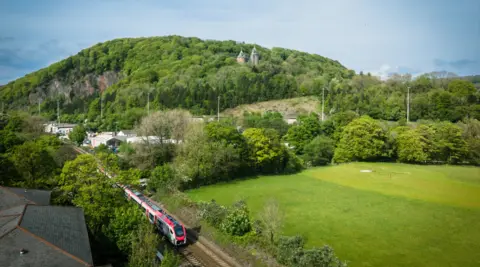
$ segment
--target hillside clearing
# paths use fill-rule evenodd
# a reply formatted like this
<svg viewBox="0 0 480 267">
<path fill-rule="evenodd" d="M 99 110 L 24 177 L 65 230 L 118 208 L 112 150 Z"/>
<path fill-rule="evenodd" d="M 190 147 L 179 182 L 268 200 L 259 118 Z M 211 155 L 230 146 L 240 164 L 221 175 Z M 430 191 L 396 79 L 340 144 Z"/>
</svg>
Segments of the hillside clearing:
<svg viewBox="0 0 480 267">
<path fill-rule="evenodd" d="M 225 116 L 230 116 L 239 117 L 243 116 L 244 112 L 257 112 L 262 113 L 268 111 L 276 111 L 280 113 L 285 116 L 293 115 L 298 114 L 307 114 L 313 112 L 318 112 L 318 108 L 321 103 L 318 98 L 313 96 L 307 97 L 302 97 L 279 100 L 274 100 L 242 105 L 230 109 L 226 109 L 222 114 Z"/>
<path fill-rule="evenodd" d="M 473 167 L 443 166 L 426 166 L 380 163 L 353 163 L 337 166 L 311 169 L 295 175 L 269 176 L 226 184 L 211 186 L 189 191 L 188 195 L 195 200 L 209 200 L 214 199 L 223 204 L 230 204 L 239 199 L 246 200 L 254 217 L 258 214 L 267 199 L 276 198 L 285 214 L 284 234 L 292 235 L 301 234 L 308 238 L 308 246 L 320 246 L 326 243 L 332 245 L 342 259 L 348 260 L 351 266 L 479 266 L 480 260 L 476 256 L 480 250 L 480 232 L 478 225 L 480 218 L 480 169 Z M 373 170 L 369 173 L 359 172 L 362 170 Z"/>
</svg>

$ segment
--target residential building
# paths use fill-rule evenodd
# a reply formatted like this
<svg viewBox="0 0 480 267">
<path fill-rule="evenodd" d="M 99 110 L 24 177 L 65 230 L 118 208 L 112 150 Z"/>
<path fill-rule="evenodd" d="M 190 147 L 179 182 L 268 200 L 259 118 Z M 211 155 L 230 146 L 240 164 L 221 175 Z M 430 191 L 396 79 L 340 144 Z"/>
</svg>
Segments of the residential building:
<svg viewBox="0 0 480 267">
<path fill-rule="evenodd" d="M 54 134 L 67 135 L 71 132 L 76 125 L 77 124 L 59 123 L 61 124 L 55 123 L 47 123 L 49 124 L 44 124 L 45 128 L 45 132 Z"/>
<path fill-rule="evenodd" d="M 75 207 L 49 206 L 51 191 L 18 188 L 0 187 L 0 266 L 4 267 L 31 266 L 51 267 L 70 266 L 74 267 L 81 266 L 93 266 L 93 262 L 83 210 Z"/>
<path fill-rule="evenodd" d="M 122 130 L 117 133 L 117 136 L 126 136 L 127 138 L 129 137 L 133 137 L 137 136 L 136 132 L 133 130 Z"/>
</svg>

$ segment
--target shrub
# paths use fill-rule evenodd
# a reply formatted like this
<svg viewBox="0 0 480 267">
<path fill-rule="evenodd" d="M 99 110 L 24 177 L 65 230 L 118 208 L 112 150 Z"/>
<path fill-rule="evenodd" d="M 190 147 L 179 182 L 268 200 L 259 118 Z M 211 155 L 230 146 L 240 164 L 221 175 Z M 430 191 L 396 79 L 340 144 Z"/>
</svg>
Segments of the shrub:
<svg viewBox="0 0 480 267">
<path fill-rule="evenodd" d="M 291 237 L 287 236 L 281 236 L 278 241 L 277 248 L 277 261 L 281 264 L 288 266 L 295 266 L 299 263 L 303 248 L 304 244 L 304 239 L 300 236 L 295 236 Z"/>
<path fill-rule="evenodd" d="M 219 227 L 226 216 L 228 212 L 226 208 L 220 205 L 213 200 L 210 202 L 202 202 L 198 203 L 199 211 L 199 217 L 203 219 L 208 223 L 213 226 L 217 228 Z"/>
<path fill-rule="evenodd" d="M 298 266 L 313 267 L 313 266 L 318 267 L 345 267 L 348 265 L 340 261 L 336 256 L 332 248 L 326 245 L 321 248 L 315 248 L 304 250 L 300 258 Z"/>
<path fill-rule="evenodd" d="M 304 147 L 304 161 L 310 165 L 315 166 L 326 165 L 331 162 L 333 156 L 334 150 L 334 145 L 335 145 L 333 140 L 325 136 L 318 136 L 309 143 Z"/>
<path fill-rule="evenodd" d="M 251 231 L 251 225 L 248 213 L 245 209 L 234 208 L 226 217 L 223 222 L 221 226 L 222 230 L 231 235 L 236 236 L 242 236 Z"/>
</svg>

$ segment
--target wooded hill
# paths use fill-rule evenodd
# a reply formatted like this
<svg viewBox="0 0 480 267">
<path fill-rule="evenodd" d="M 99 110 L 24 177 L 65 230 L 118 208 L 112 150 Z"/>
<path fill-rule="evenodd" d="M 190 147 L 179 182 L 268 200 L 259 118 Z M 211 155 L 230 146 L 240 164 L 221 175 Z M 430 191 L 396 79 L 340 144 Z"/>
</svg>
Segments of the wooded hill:
<svg viewBox="0 0 480 267">
<path fill-rule="evenodd" d="M 451 79 L 438 79 L 433 75 L 425 75 L 412 81 L 410 76 L 395 76 L 385 83 L 369 75 L 356 75 L 336 61 L 317 55 L 280 48 L 267 49 L 259 46 L 231 41 L 217 41 L 177 36 L 118 39 L 95 45 L 73 56 L 10 83 L 0 89 L 0 97 L 6 109 L 22 109 L 34 113 L 38 113 L 38 102 L 43 116 L 56 119 L 57 100 L 60 106 L 62 121 L 79 122 L 87 119 L 91 127 L 104 129 L 131 128 L 146 112 L 148 98 L 150 103 L 150 110 L 181 107 L 199 115 L 216 114 L 218 96 L 221 110 L 255 102 L 312 95 L 321 96 L 323 86 L 328 88 L 325 93 L 327 115 L 349 110 L 378 119 L 395 120 L 405 117 L 405 101 L 407 84 L 411 86 L 411 119 L 435 119 L 457 121 L 467 116 L 480 118 L 479 94 L 470 81 L 456 81 L 450 86 Z M 241 50 L 248 55 L 255 46 L 259 54 L 259 64 L 255 66 L 249 62 L 241 64 L 235 60 Z M 102 93 L 103 103 L 99 100 Z"/>
</svg>

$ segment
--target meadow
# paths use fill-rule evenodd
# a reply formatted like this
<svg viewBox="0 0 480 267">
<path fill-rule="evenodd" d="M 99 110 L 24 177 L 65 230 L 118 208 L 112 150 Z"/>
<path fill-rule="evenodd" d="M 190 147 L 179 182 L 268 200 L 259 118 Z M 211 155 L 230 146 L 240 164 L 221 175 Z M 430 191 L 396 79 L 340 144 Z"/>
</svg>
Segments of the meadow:
<svg viewBox="0 0 480 267">
<path fill-rule="evenodd" d="M 455 166 L 426 166 L 390 163 L 352 163 L 335 166 L 313 168 L 294 175 L 266 176 L 225 184 L 204 187 L 186 192 L 194 200 L 215 200 L 226 206 L 240 199 L 247 201 L 252 217 L 258 216 L 267 200 L 276 198 L 284 215 L 283 235 L 299 234 L 307 238 L 307 246 L 321 246 L 326 243 L 333 247 L 340 258 L 349 262 L 349 266 L 480 266 L 480 168 Z M 360 172 L 368 169 L 372 172 Z"/>
</svg>

